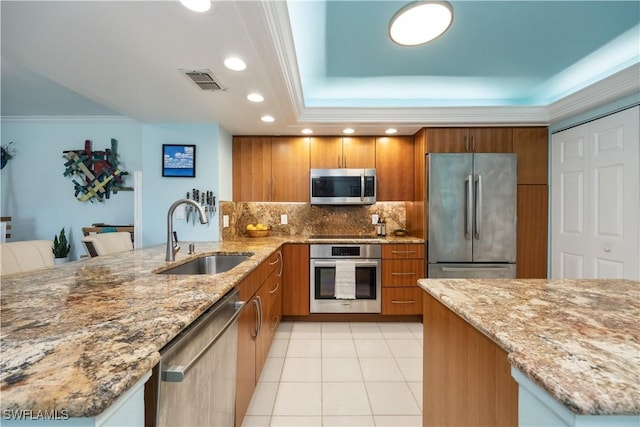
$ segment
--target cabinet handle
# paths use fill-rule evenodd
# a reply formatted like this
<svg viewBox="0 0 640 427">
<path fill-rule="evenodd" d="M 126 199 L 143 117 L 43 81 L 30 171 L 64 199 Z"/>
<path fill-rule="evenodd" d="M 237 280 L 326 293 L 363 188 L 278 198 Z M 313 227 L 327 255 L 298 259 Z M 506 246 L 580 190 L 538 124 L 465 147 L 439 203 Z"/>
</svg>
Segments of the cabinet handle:
<svg viewBox="0 0 640 427">
<path fill-rule="evenodd" d="M 281 277 L 283 273 L 283 268 L 284 264 L 283 259 L 283 255 L 281 250 L 278 250 L 277 254 L 280 261 L 280 270 L 277 275 L 279 276 L 277 277 Z"/>
<path fill-rule="evenodd" d="M 338 162 L 337 165 L 338 163 L 338 168 L 342 167 L 341 161 L 341 157 L 339 154 L 337 157 Z"/>
<path fill-rule="evenodd" d="M 392 300 L 391 302 L 394 304 L 413 304 L 417 302 L 414 300 Z"/>
<path fill-rule="evenodd" d="M 279 282 L 276 282 L 275 287 L 275 288 L 269 291 L 271 293 L 269 294 L 274 294 L 279 288 Z"/>
<path fill-rule="evenodd" d="M 255 296 L 258 301 L 258 325 L 256 335 L 257 336 L 261 333 L 262 327 L 262 311 L 263 307 L 262 304 L 262 300 L 260 296 Z"/>
<path fill-rule="evenodd" d="M 464 144 L 465 152 L 469 152 L 469 149 L 468 138 L 466 135 L 464 138 Z"/>
<path fill-rule="evenodd" d="M 278 315 L 275 315 L 271 320 L 270 330 L 272 331 L 276 329 L 279 324 L 280 318 Z"/>
<path fill-rule="evenodd" d="M 275 265 L 279 262 L 279 258 L 276 258 L 274 261 L 269 263 L 270 266 L 274 266 Z"/>
<path fill-rule="evenodd" d="M 253 330 L 251 335 L 253 339 L 256 339 L 258 335 L 259 331 L 260 314 L 259 316 L 260 310 L 259 303 L 256 296 L 252 301 L 252 303 L 255 307 L 256 318 L 255 325 L 255 333 L 254 335 Z"/>
<path fill-rule="evenodd" d="M 416 273 L 414 272 L 391 272 L 391 275 L 394 276 L 401 276 L 416 275 Z"/>
<path fill-rule="evenodd" d="M 412 251 L 400 251 L 394 250 L 393 249 L 392 254 L 414 254 L 418 252 L 414 250 Z"/>
<path fill-rule="evenodd" d="M 471 138 L 472 149 L 471 149 L 474 153 L 476 149 L 476 143 L 475 136 L 472 135 Z"/>
</svg>

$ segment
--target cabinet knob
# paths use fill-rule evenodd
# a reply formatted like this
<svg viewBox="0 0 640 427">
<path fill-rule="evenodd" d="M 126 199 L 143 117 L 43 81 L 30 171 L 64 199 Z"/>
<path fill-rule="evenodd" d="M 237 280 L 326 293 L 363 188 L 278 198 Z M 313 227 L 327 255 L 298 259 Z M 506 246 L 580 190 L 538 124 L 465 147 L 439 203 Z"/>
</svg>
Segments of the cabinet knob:
<svg viewBox="0 0 640 427">
<path fill-rule="evenodd" d="M 603 247 L 604 252 L 608 253 L 612 250 L 611 249 L 610 245 L 606 245 L 605 247 L 604 245 L 604 249 Z"/>
</svg>

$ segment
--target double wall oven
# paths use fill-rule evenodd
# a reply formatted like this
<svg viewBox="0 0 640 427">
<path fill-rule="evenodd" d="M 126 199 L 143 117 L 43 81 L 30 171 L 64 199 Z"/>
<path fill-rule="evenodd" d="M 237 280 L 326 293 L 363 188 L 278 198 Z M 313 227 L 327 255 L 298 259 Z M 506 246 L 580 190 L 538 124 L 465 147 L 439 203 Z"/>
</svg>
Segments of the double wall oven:
<svg viewBox="0 0 640 427">
<path fill-rule="evenodd" d="M 333 243 L 329 244 L 310 244 L 310 313 L 381 313 L 381 246 L 377 244 L 350 244 Z M 339 261 L 346 261 L 352 265 L 355 275 L 353 286 L 355 291 L 352 299 L 344 299 L 336 296 L 336 269 Z"/>
</svg>

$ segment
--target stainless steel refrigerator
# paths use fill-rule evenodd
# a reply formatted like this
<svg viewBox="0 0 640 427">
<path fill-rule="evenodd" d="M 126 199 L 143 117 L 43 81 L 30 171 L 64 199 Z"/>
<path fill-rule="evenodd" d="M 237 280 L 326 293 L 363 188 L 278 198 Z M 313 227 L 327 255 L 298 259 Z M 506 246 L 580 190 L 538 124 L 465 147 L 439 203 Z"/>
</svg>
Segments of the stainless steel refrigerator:
<svg viewBox="0 0 640 427">
<path fill-rule="evenodd" d="M 427 238 L 427 269 L 429 278 L 514 278 L 516 269 L 517 189 L 517 155 L 509 153 L 491 153 L 457 154 L 433 153 L 426 155 L 426 186 L 425 205 Z"/>
</svg>

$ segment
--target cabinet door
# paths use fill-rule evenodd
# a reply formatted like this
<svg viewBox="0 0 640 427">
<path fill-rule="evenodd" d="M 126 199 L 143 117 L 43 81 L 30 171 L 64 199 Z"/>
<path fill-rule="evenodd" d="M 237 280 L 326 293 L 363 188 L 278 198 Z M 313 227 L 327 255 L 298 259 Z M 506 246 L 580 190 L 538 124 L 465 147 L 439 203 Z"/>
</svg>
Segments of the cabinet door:
<svg viewBox="0 0 640 427">
<path fill-rule="evenodd" d="M 271 143 L 269 137 L 233 137 L 233 197 L 234 201 L 269 201 L 271 198 Z"/>
<path fill-rule="evenodd" d="M 513 132 L 513 152 L 517 153 L 518 159 L 518 184 L 548 184 L 548 129 L 545 127 L 532 127 L 530 128 L 515 128 Z"/>
<path fill-rule="evenodd" d="M 338 168 L 342 167 L 342 137 L 309 137 L 308 142 L 310 149 L 310 168 L 328 169 L 329 168 Z"/>
<path fill-rule="evenodd" d="M 469 140 L 469 133 L 467 128 L 430 128 L 426 130 L 425 141 L 425 147 L 427 152 L 460 153 L 468 152 Z"/>
<path fill-rule="evenodd" d="M 375 143 L 375 137 L 342 137 L 342 167 L 349 168 L 376 168 Z"/>
<path fill-rule="evenodd" d="M 309 202 L 309 145 L 306 137 L 280 137 L 271 139 L 271 173 L 272 179 L 271 200 L 278 202 Z"/>
<path fill-rule="evenodd" d="M 548 190 L 547 185 L 518 185 L 517 208 L 517 245 L 516 278 L 547 278 L 547 246 Z"/>
<path fill-rule="evenodd" d="M 378 188 L 377 189 L 377 201 L 408 201 L 413 199 L 414 193 L 414 148 L 413 137 L 398 136 L 396 137 L 384 137 L 376 138 L 376 143 L 375 150 Z"/>
<path fill-rule="evenodd" d="M 471 128 L 469 131 L 469 150 L 478 153 L 511 153 L 513 149 L 512 147 L 513 135 L 513 128 L 499 127 L 497 128 Z"/>
<path fill-rule="evenodd" d="M 284 272 L 283 273 L 283 301 L 282 305 L 283 315 L 303 316 L 309 315 L 310 291 L 310 270 L 309 245 L 303 244 L 286 244 L 283 249 Z"/>
</svg>

